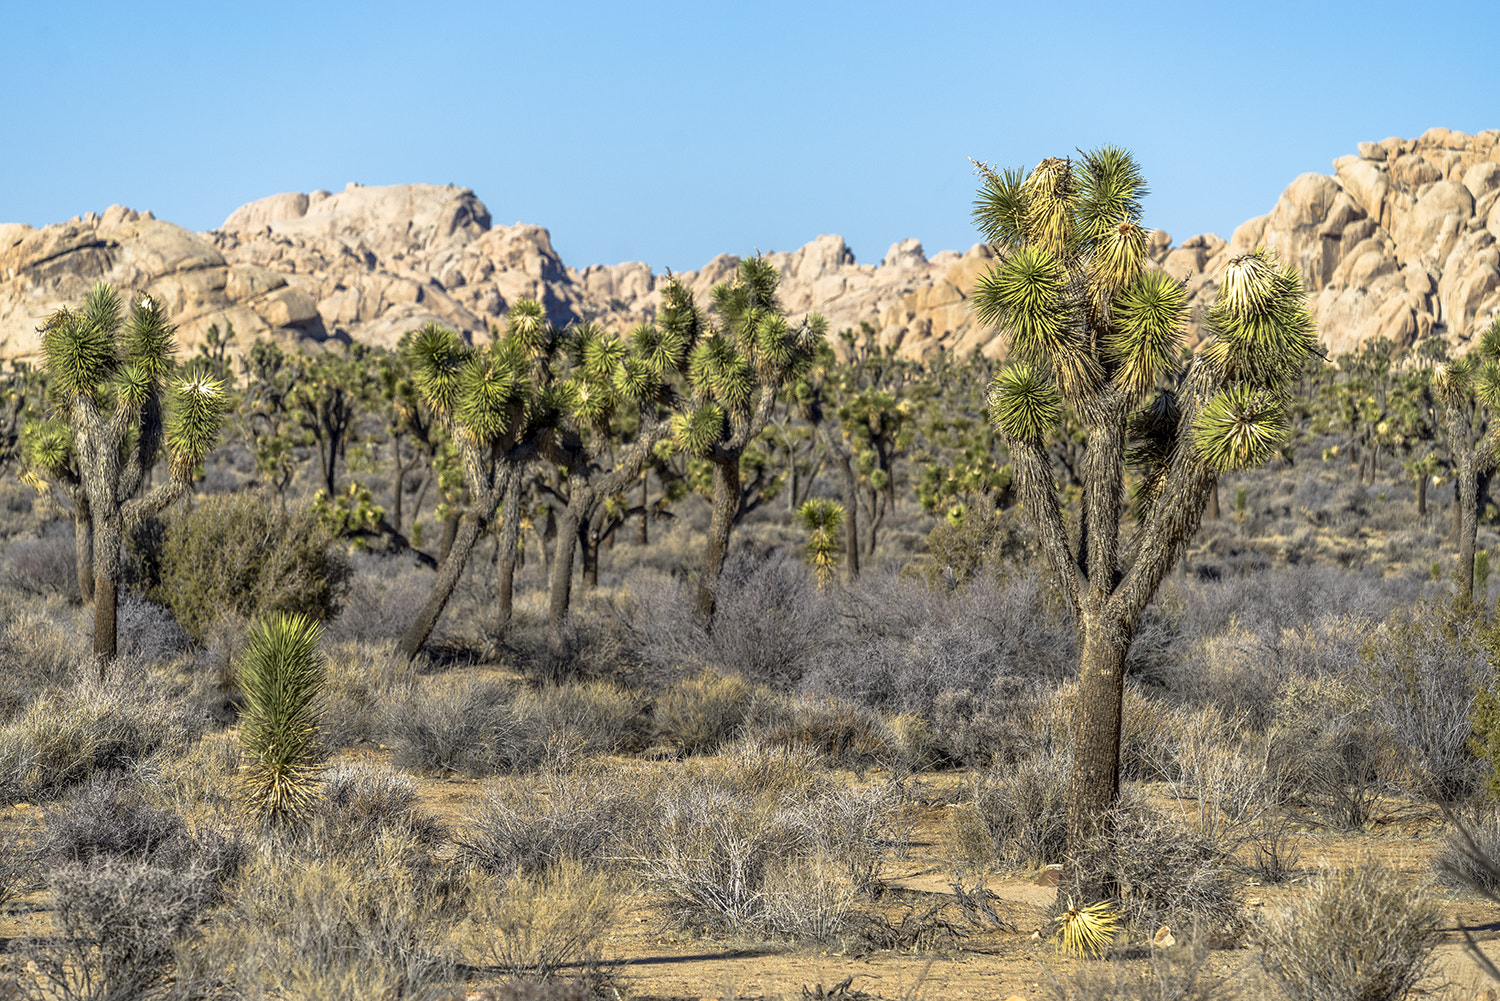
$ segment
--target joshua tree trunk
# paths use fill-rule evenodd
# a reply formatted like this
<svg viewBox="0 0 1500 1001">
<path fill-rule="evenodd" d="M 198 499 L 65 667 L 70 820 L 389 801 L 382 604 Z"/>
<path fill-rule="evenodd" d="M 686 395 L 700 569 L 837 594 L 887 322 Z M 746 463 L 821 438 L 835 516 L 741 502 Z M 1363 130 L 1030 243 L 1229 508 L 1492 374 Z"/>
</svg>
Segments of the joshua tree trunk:
<svg viewBox="0 0 1500 1001">
<path fill-rule="evenodd" d="M 451 545 L 439 565 L 438 576 L 430 597 L 404 635 L 402 641 L 402 650 L 408 660 L 413 660 L 432 632 L 454 590 L 477 540 L 485 526 L 485 520 L 477 511 L 469 510 L 458 519 Z"/>
<path fill-rule="evenodd" d="M 1427 514 L 1427 496 L 1428 476 L 1425 472 L 1419 471 L 1417 476 L 1416 491 L 1416 500 L 1418 515 L 1424 518 Z"/>
<path fill-rule="evenodd" d="M 580 525 L 580 544 L 582 556 L 582 573 L 584 587 L 591 590 L 597 588 L 601 542 L 599 522 L 602 518 L 602 511 L 596 510 L 588 520 Z"/>
<path fill-rule="evenodd" d="M 562 655 L 566 644 L 563 629 L 570 608 L 574 553 L 578 538 L 578 513 L 574 504 L 580 500 L 579 492 L 589 489 L 583 484 L 577 484 L 569 503 L 556 521 L 556 546 L 552 563 L 549 600 L 549 651 L 555 656 Z"/>
<path fill-rule="evenodd" d="M 643 547 L 647 545 L 649 533 L 648 526 L 649 515 L 648 498 L 649 470 L 642 472 L 640 494 L 640 518 L 637 539 L 638 544 Z"/>
<path fill-rule="evenodd" d="M 1123 623 L 1110 621 L 1098 613 L 1086 613 L 1081 630 L 1078 703 L 1074 715 L 1074 754 L 1068 800 L 1067 856 L 1074 858 L 1099 832 L 1099 825 L 1118 798 L 1120 774 L 1120 750 L 1125 660 L 1134 632 Z M 1112 887 L 1076 886 L 1091 901 L 1109 896 Z"/>
<path fill-rule="evenodd" d="M 513 613 L 514 577 L 518 561 L 520 521 L 521 469 L 507 464 L 503 474 L 501 519 L 498 546 L 498 585 L 497 614 L 494 633 L 497 640 L 504 641 Z"/>
<path fill-rule="evenodd" d="M 1456 474 L 1456 485 L 1458 497 L 1456 525 L 1458 533 L 1458 560 L 1455 570 L 1455 599 L 1461 606 L 1472 603 L 1474 583 L 1474 559 L 1475 555 L 1478 517 L 1477 477 L 1471 453 L 1461 457 Z"/>
<path fill-rule="evenodd" d="M 740 482 L 738 454 L 731 457 L 709 456 L 713 466 L 713 486 L 712 509 L 704 562 L 700 577 L 697 600 L 699 617 L 705 625 L 711 625 L 715 611 L 717 586 L 727 557 L 729 539 L 740 497 Z"/>
<path fill-rule="evenodd" d="M 74 493 L 73 499 L 75 510 L 74 520 L 75 530 L 75 562 L 77 578 L 82 602 L 88 604 L 94 600 L 94 569 L 93 565 L 94 537 L 92 518 L 86 497 L 81 490 Z"/>
</svg>

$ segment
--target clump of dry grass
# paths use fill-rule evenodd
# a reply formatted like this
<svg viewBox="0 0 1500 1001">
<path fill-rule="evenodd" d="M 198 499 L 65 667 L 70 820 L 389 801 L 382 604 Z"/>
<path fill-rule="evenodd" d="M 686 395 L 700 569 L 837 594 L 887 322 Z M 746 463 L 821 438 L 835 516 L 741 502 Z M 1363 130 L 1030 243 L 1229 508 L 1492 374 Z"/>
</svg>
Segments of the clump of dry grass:
<svg viewBox="0 0 1500 1001">
<path fill-rule="evenodd" d="M 539 872 L 515 871 L 505 878 L 475 874 L 471 879 L 468 916 L 457 932 L 458 951 L 468 963 L 487 965 L 506 975 L 532 981 L 548 981 L 565 972 L 586 982 L 601 980 L 606 972 L 602 941 L 619 905 L 620 892 L 612 877 L 566 857 Z"/>
<path fill-rule="evenodd" d="M 1292 906 L 1267 913 L 1261 921 L 1262 965 L 1279 982 L 1290 1001 L 1399 1001 L 1431 972 L 1440 914 L 1436 904 L 1399 886 L 1395 873 L 1364 857 L 1342 869 L 1323 871 L 1309 883 L 1304 894 Z"/>
</svg>

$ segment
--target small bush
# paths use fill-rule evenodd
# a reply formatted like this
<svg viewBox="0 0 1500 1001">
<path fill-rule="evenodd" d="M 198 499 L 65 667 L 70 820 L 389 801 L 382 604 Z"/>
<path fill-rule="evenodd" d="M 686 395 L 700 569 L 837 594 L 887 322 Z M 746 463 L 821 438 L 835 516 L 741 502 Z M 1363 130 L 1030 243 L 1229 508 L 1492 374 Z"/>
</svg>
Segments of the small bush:
<svg viewBox="0 0 1500 1001">
<path fill-rule="evenodd" d="M 736 737 L 751 705 L 755 690 L 743 677 L 722 675 L 707 669 L 698 676 L 680 681 L 659 694 L 654 704 L 653 719 L 659 736 L 681 747 L 684 753 L 692 754 L 711 751 Z"/>
<path fill-rule="evenodd" d="M 97 775 L 65 803 L 47 811 L 45 833 L 38 850 L 54 864 L 96 865 L 111 860 L 135 862 L 178 871 L 197 869 L 214 875 L 221 883 L 233 877 L 245 860 L 248 847 L 238 835 L 205 825 L 191 832 L 180 815 L 149 805 L 142 787 L 131 779 L 115 775 Z"/>
<path fill-rule="evenodd" d="M 172 697 L 144 674 L 130 674 L 127 665 L 120 664 L 121 673 L 105 683 L 83 678 L 67 688 L 37 697 L 21 715 L 0 728 L 0 789 L 17 800 L 50 799 L 99 772 L 127 771 L 159 749 L 185 750 L 202 731 L 205 721 L 184 702 Z"/>
<path fill-rule="evenodd" d="M 583 974 L 584 982 L 602 979 L 604 964 L 602 945 L 610 922 L 618 906 L 619 892 L 608 876 L 566 858 L 540 872 L 517 871 L 505 878 L 479 877 L 471 899 L 471 917 L 461 933 L 461 949 L 468 960 L 529 981 L 546 982 L 564 971 Z"/>
<path fill-rule="evenodd" d="M 81 664 L 91 657 L 89 638 L 73 621 L 74 610 L 59 607 L 56 598 L 48 602 L 27 602 L 25 606 L 10 611 L 5 625 L 0 630 L 0 668 L 6 683 L 0 686 L 0 723 L 15 719 L 38 694 L 71 682 Z"/>
<path fill-rule="evenodd" d="M 476 776 L 533 769 L 555 758 L 565 758 L 574 752 L 566 734 L 553 734 L 545 720 L 520 714 L 511 691 L 504 685 L 489 682 L 458 684 L 435 678 L 413 686 L 389 703 L 381 725 L 385 741 L 393 746 L 397 766 L 425 772 L 447 772 Z"/>
<path fill-rule="evenodd" d="M 261 823 L 278 823 L 302 818 L 316 794 L 323 749 L 319 734 L 320 696 L 325 674 L 319 643 L 322 627 L 304 616 L 277 614 L 254 631 L 238 673 L 245 700 L 239 739 L 245 758 L 239 777 L 247 811 Z"/>
<path fill-rule="evenodd" d="M 1011 766 L 991 769 L 976 778 L 973 808 L 993 846 L 992 857 L 1001 866 L 1012 869 L 1033 869 L 1062 861 L 1066 842 L 1067 792 L 1069 763 L 1067 759 L 1050 755 L 1030 758 Z"/>
<path fill-rule="evenodd" d="M 332 640 L 356 641 L 398 640 L 414 619 L 432 592 L 428 575 L 407 558 L 358 552 L 350 555 L 349 589 L 338 615 L 327 624 L 327 634 Z"/>
<path fill-rule="evenodd" d="M 1496 869 L 1495 860 L 1500 859 L 1500 811 L 1492 806 L 1451 818 L 1440 847 L 1431 862 L 1439 879 L 1447 885 L 1474 890 L 1491 895 L 1500 892 L 1500 870 Z"/>
<path fill-rule="evenodd" d="M 221 962 L 234 968 L 240 991 L 251 996 L 272 996 L 299 1001 L 354 1001 L 361 998 L 426 996 L 453 977 L 453 961 L 440 947 L 466 912 L 468 892 L 462 880 L 442 878 L 423 851 L 397 832 L 383 831 L 365 846 L 361 857 L 290 858 L 268 851 L 241 877 L 223 938 Z"/>
<path fill-rule="evenodd" d="M 1231 1001 L 1245 995 L 1234 974 L 1228 976 L 1210 972 L 1209 963 L 1210 951 L 1204 943 L 1196 942 L 1165 949 L 1152 950 L 1144 971 L 1134 964 L 1119 962 L 1086 964 L 1065 981 L 1050 977 L 1050 990 L 1055 1001 Z"/>
<path fill-rule="evenodd" d="M 81 600 L 78 581 L 75 544 L 68 524 L 68 534 L 52 533 L 40 538 L 15 541 L 8 546 L 0 566 L 0 579 L 20 590 L 32 595 L 58 595 L 75 604 Z"/>
<path fill-rule="evenodd" d="M 169 610 L 127 592 L 119 598 L 117 609 L 117 642 L 120 655 L 145 663 L 159 663 L 168 661 L 189 647 L 191 639 L 173 618 Z"/>
<path fill-rule="evenodd" d="M 342 765 L 325 771 L 321 777 L 320 794 L 311 806 L 304 844 L 313 852 L 353 860 L 361 859 L 367 846 L 384 834 L 407 842 L 422 850 L 434 849 L 447 835 L 446 828 L 422 810 L 416 786 L 411 778 L 361 765 Z"/>
<path fill-rule="evenodd" d="M 36 872 L 34 852 L 25 847 L 19 838 L 11 834 L 0 837 L 0 907 L 22 894 L 28 892 L 33 888 Z"/>
<path fill-rule="evenodd" d="M 215 619 L 229 612 L 253 621 L 274 613 L 304 614 L 319 622 L 336 615 L 350 575 L 348 559 L 333 545 L 333 533 L 306 508 L 289 513 L 263 495 L 246 493 L 213 496 L 191 508 L 173 512 L 162 553 L 161 587 L 152 597 L 170 607 L 178 623 L 196 640 L 203 641 Z"/>
<path fill-rule="evenodd" d="M 555 773 L 545 776 L 549 794 L 543 797 L 533 784 L 492 786 L 457 836 L 460 859 L 504 880 L 516 873 L 537 875 L 566 861 L 603 869 L 618 863 L 630 828 L 641 820 L 638 797 L 620 792 L 617 783 L 603 776 Z"/>
<path fill-rule="evenodd" d="M 213 874 L 198 869 L 176 870 L 141 863 L 110 860 L 88 865 L 73 863 L 52 870 L 48 881 L 54 895 L 59 938 L 29 939 L 20 949 L 35 965 L 37 985 L 46 997 L 88 1001 L 122 998 L 145 999 L 166 996 L 172 986 L 172 967 L 182 943 L 193 935 L 196 918 L 218 897 Z"/>
<path fill-rule="evenodd" d="M 1440 912 L 1432 902 L 1399 887 L 1395 874 L 1369 859 L 1362 859 L 1342 870 L 1324 871 L 1310 883 L 1298 901 L 1285 910 L 1267 912 L 1261 923 L 1262 965 L 1279 982 L 1290 1001 L 1398 1001 L 1431 972 L 1433 950 L 1437 944 Z"/>
</svg>

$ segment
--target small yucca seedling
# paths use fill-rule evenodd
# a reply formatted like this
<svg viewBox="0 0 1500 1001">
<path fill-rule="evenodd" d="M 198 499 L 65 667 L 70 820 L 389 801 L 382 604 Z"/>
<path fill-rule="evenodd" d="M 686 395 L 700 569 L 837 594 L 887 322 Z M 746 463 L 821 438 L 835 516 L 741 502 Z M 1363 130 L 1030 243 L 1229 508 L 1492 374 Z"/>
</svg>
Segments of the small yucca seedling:
<svg viewBox="0 0 1500 1001">
<path fill-rule="evenodd" d="M 265 823 L 300 819 L 315 796 L 321 755 L 318 698 L 326 673 L 318 646 L 322 626 L 301 614 L 280 615 L 262 624 L 253 632 L 239 672 L 239 682 L 246 699 L 240 738 L 243 760 L 240 777 L 245 809 Z"/>
<path fill-rule="evenodd" d="M 1120 921 L 1120 913 L 1107 901 L 1102 901 L 1082 907 L 1070 905 L 1066 911 L 1054 920 L 1058 923 L 1061 949 L 1067 955 L 1100 957 L 1111 944 Z"/>
<path fill-rule="evenodd" d="M 842 548 L 838 534 L 843 522 L 845 512 L 842 505 L 829 499 L 813 499 L 804 503 L 798 512 L 798 517 L 809 536 L 806 546 L 807 559 L 813 568 L 820 588 L 825 588 L 832 582 L 838 558 Z"/>
</svg>

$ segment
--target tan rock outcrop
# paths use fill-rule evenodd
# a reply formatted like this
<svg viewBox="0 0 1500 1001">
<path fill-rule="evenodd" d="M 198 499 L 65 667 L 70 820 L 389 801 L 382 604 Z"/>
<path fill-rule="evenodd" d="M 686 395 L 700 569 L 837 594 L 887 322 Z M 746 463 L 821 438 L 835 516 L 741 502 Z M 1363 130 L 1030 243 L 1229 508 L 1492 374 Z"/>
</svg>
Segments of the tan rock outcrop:
<svg viewBox="0 0 1500 1001">
<path fill-rule="evenodd" d="M 489 211 L 470 189 L 436 185 L 351 186 L 340 192 L 282 193 L 236 208 L 219 229 L 201 236 L 118 205 L 42 229 L 0 223 L 0 355 L 36 355 L 36 327 L 55 307 L 75 302 L 99 278 L 168 302 L 189 350 L 211 323 L 233 322 L 243 347 L 259 336 L 311 346 L 336 337 L 392 346 L 404 332 L 431 320 L 481 338 L 518 298 L 537 298 L 558 325 L 589 318 L 618 331 L 652 318 L 660 306 L 663 277 L 641 261 L 572 269 L 557 256 L 546 230 L 534 225 L 492 226 Z M 1246 221 L 1227 239 L 1203 233 L 1174 246 L 1166 233 L 1151 233 L 1151 259 L 1187 284 L 1193 311 L 1189 339 L 1199 339 L 1201 314 L 1217 290 L 1217 276 L 1229 259 L 1263 244 L 1275 247 L 1305 278 L 1321 338 L 1334 355 L 1381 336 L 1401 345 L 1440 335 L 1462 350 L 1500 311 L 1500 131 L 1466 133 L 1433 128 L 1418 138 L 1359 143 L 1358 154 L 1336 159 L 1332 175 L 1304 174 L 1293 181 L 1266 215 Z M 794 318 L 821 311 L 833 332 L 866 325 L 903 356 L 926 358 L 940 351 L 1001 353 L 1004 337 L 975 323 L 968 304 L 976 280 L 993 259 L 987 246 L 929 254 L 915 238 L 893 243 L 879 265 L 860 264 L 840 236 L 822 235 L 800 248 L 766 255 L 782 274 L 781 299 Z M 725 254 L 678 276 L 705 302 L 713 284 L 732 278 L 740 258 Z"/>
</svg>

